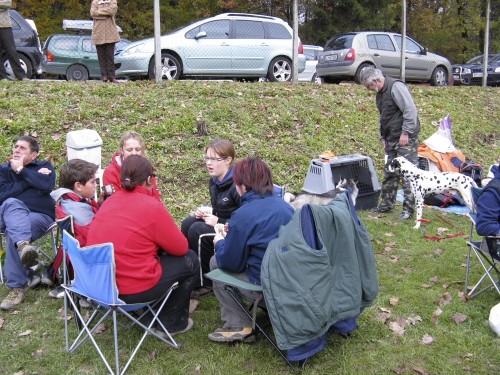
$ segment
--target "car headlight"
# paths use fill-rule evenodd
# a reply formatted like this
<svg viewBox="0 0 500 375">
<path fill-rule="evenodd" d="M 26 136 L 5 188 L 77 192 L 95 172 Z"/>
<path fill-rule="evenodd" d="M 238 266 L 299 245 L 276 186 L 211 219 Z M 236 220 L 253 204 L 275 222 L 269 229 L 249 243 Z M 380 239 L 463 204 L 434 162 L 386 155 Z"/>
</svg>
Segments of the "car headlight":
<svg viewBox="0 0 500 375">
<path fill-rule="evenodd" d="M 500 67 L 496 67 L 494 70 L 494 73 L 500 73 Z"/>
<path fill-rule="evenodd" d="M 471 69 L 469 68 L 464 68 L 463 73 L 468 74 L 472 73 L 471 72 Z"/>
<path fill-rule="evenodd" d="M 146 52 L 148 50 L 147 45 L 148 47 L 148 43 L 142 43 L 125 49 L 121 54 L 123 56 L 132 55 L 138 53 Z"/>
</svg>

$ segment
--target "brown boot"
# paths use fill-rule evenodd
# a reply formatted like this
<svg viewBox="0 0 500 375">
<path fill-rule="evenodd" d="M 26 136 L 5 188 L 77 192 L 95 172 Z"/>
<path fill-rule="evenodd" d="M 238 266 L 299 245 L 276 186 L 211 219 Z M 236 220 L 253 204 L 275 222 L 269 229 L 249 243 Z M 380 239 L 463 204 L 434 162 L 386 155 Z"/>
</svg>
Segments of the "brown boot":
<svg viewBox="0 0 500 375">
<path fill-rule="evenodd" d="M 38 254 L 35 248 L 31 245 L 29 241 L 22 241 L 18 243 L 17 249 L 22 263 L 27 267 L 31 267 L 37 264 L 38 264 Z"/>
<path fill-rule="evenodd" d="M 9 292 L 8 294 L 1 303 L 0 305 L 0 309 L 4 310 L 8 310 L 13 308 L 20 304 L 25 299 L 25 295 L 26 293 L 25 288 L 12 288 Z"/>
<path fill-rule="evenodd" d="M 103 77 L 102 75 L 102 81 L 104 82 L 108 82 L 108 76 L 104 75 Z"/>
</svg>

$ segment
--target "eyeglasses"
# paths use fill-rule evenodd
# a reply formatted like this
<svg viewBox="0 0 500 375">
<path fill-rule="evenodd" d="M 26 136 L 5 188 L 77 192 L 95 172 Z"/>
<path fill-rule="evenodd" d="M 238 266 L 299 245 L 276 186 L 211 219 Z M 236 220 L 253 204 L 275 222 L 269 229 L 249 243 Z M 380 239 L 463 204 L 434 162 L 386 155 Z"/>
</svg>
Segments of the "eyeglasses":
<svg viewBox="0 0 500 375">
<path fill-rule="evenodd" d="M 203 158 L 205 162 L 207 162 L 209 161 L 213 163 L 214 162 L 219 162 L 227 159 L 227 157 L 210 157 L 206 156 Z"/>
</svg>

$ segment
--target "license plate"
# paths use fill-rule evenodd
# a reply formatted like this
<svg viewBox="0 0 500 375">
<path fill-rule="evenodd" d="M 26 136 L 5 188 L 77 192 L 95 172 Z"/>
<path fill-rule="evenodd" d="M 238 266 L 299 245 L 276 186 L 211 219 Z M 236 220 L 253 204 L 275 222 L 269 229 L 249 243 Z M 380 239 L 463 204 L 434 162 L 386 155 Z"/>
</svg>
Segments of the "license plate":
<svg viewBox="0 0 500 375">
<path fill-rule="evenodd" d="M 477 73 L 473 73 L 473 77 L 483 77 L 483 73 L 481 72 Z"/>
<path fill-rule="evenodd" d="M 326 61 L 335 61 L 339 58 L 338 57 L 335 53 L 334 55 L 327 55 L 325 58 Z"/>
</svg>

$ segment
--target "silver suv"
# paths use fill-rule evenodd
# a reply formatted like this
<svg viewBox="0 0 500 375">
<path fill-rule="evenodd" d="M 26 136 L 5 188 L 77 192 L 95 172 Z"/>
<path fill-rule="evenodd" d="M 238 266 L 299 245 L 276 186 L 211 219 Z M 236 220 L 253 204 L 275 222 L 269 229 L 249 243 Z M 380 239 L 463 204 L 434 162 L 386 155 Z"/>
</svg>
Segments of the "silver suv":
<svg viewBox="0 0 500 375">
<path fill-rule="evenodd" d="M 316 69 L 317 76 L 322 78 L 325 82 L 337 83 L 341 80 L 352 79 L 359 83 L 359 75 L 362 69 L 368 66 L 377 66 L 384 74 L 394 77 L 400 77 L 400 66 L 402 36 L 396 33 L 384 32 L 352 32 L 335 36 L 328 41 L 324 47 L 324 51 L 320 55 Z M 434 86 L 447 86 L 451 77 L 451 64 L 446 58 L 429 52 L 415 41 L 406 37 L 406 66 L 405 77 L 407 81 L 420 81 L 429 82 Z"/>
<path fill-rule="evenodd" d="M 205 77 L 259 79 L 264 77 L 271 81 L 290 81 L 292 72 L 293 29 L 284 21 L 275 17 L 254 14 L 227 13 L 195 22 L 161 37 L 161 63 L 163 79 L 179 79 L 183 77 Z M 116 75 L 134 77 L 148 76 L 152 80 L 155 75 L 154 50 L 154 38 L 149 38 L 132 43 L 120 53 L 115 56 L 115 63 L 120 65 Z M 302 44 L 299 40 L 298 72 L 305 70 L 305 60 Z"/>
</svg>

